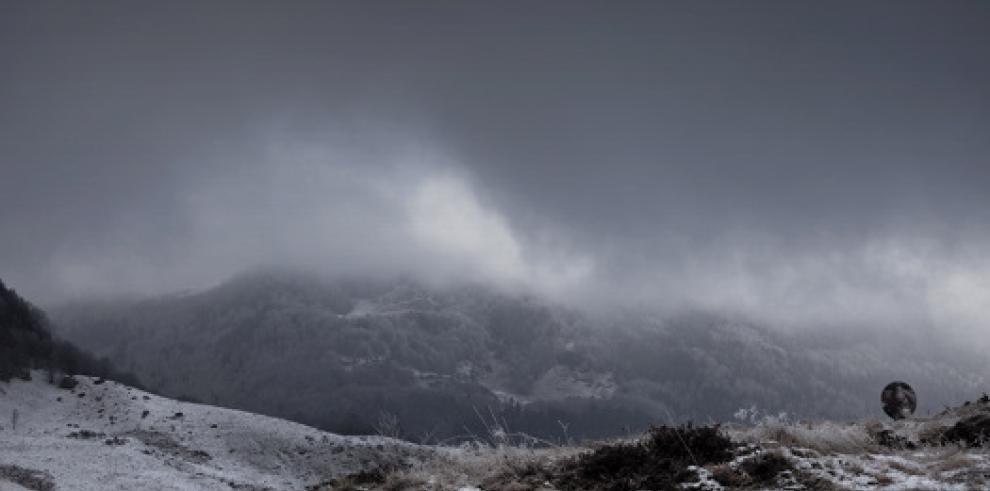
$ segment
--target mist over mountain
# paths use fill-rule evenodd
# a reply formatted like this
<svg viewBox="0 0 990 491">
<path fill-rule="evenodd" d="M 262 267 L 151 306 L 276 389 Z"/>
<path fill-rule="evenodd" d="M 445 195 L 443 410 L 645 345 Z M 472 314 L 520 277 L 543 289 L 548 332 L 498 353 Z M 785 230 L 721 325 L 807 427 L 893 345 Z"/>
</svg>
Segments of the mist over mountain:
<svg viewBox="0 0 990 491">
<path fill-rule="evenodd" d="M 828 8 L 779 1 L 756 7 L 694 3 L 606 8 L 595 3 L 565 2 L 407 6 L 306 2 L 274 7 L 267 2 L 149 7 L 114 3 L 75 5 L 12 1 L 0 6 L 0 58 L 7 74 L 0 88 L 0 271 L 42 305 L 106 295 L 154 295 L 211 285 L 250 268 L 271 264 L 346 276 L 386 278 L 407 273 L 425 282 L 476 282 L 533 291 L 573 306 L 655 307 L 667 314 L 685 309 L 737 313 L 756 322 L 815 330 L 832 323 L 897 331 L 931 327 L 961 344 L 989 346 L 990 260 L 987 96 L 990 9 L 982 2 L 841 2 Z"/>
<path fill-rule="evenodd" d="M 742 408 L 773 414 L 786 411 L 792 418 L 853 418 L 880 415 L 879 391 L 889 381 L 902 378 L 917 388 L 921 414 L 961 401 L 985 388 L 990 371 L 976 354 L 942 344 L 938 336 L 909 332 L 773 330 L 742 320 L 697 312 L 663 318 L 634 312 L 588 313 L 531 296 L 508 293 L 476 284 L 435 288 L 410 280 L 328 280 L 297 273 L 256 272 L 239 276 L 212 289 L 137 301 L 80 302 L 53 310 L 61 335 L 116 362 L 162 393 L 287 418 L 338 432 L 373 432 L 383 414 L 397 417 L 404 437 L 436 441 L 485 431 L 483 420 L 495 415 L 514 430 L 550 439 L 568 437 L 619 435 L 655 422 L 728 420 Z"/>
<path fill-rule="evenodd" d="M 0 310 L 0 486 L 131 491 L 154 481 L 179 489 L 398 489 L 614 491 L 653 489 L 830 489 L 985 488 L 990 469 L 990 372 L 990 183 L 990 1 L 528 1 L 125 1 L 0 0 L 0 278 Z M 682 429 L 717 456 L 698 462 L 676 427 L 637 433 L 649 426 L 687 421 L 715 424 Z M 390 435 L 410 440 L 387 450 L 329 433 Z M 429 442 L 430 470 L 394 452 L 421 446 Z M 961 442 L 982 447 L 952 455 L 942 450 Z M 761 478 L 757 474 L 787 462 L 795 468 Z M 640 438 L 601 447 L 599 437 Z M 750 429 L 711 426 L 745 419 Z"/>
</svg>

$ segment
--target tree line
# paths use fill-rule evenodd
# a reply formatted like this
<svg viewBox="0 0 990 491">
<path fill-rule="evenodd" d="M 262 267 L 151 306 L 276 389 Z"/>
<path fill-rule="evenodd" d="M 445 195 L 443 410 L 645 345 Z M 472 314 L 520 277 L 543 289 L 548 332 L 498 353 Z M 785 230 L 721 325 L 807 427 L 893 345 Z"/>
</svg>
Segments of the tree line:
<svg viewBox="0 0 990 491">
<path fill-rule="evenodd" d="M 141 386 L 134 375 L 117 371 L 107 357 L 97 358 L 66 341 L 53 336 L 50 321 L 44 312 L 20 296 L 0 280 L 0 381 L 6 382 L 15 377 L 27 380 L 31 378 L 31 370 L 45 370 L 52 383 L 59 374 L 73 375 L 78 374 L 110 378 L 132 386 Z"/>
</svg>

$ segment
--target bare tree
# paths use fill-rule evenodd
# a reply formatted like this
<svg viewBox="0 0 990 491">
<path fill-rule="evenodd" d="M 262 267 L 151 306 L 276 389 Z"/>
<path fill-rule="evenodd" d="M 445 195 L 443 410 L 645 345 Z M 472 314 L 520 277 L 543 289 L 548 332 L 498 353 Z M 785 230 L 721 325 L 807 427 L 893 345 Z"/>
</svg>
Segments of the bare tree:
<svg viewBox="0 0 990 491">
<path fill-rule="evenodd" d="M 375 431 L 381 436 L 399 439 L 401 434 L 401 426 L 397 415 L 387 411 L 381 410 L 378 419 L 374 427 Z"/>
</svg>

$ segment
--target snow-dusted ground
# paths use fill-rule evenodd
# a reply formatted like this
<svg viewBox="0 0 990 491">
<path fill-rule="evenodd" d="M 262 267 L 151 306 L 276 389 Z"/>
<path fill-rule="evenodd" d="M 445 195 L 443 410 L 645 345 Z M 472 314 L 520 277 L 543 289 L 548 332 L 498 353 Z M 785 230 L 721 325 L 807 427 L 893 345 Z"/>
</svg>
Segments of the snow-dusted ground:
<svg viewBox="0 0 990 491">
<path fill-rule="evenodd" d="M 962 417 L 990 409 L 990 404 L 971 404 L 937 416 L 899 421 L 815 422 L 791 422 L 776 420 L 752 426 L 724 428 L 722 432 L 739 444 L 735 457 L 728 463 L 694 467 L 698 480 L 683 483 L 682 488 L 703 491 L 718 491 L 734 489 L 760 490 L 863 491 L 971 491 L 990 490 L 990 451 L 982 448 L 966 448 L 954 445 L 938 446 L 921 445 L 914 449 L 891 449 L 878 444 L 874 435 L 886 430 L 912 441 L 918 441 L 921 436 L 951 426 Z M 431 459 L 405 476 L 425 486 L 402 489 L 423 489 L 430 483 L 429 489 L 497 491 L 531 489 L 546 491 L 555 489 L 551 483 L 534 483 L 524 477 L 514 477 L 514 470 L 523 469 L 534 463 L 545 469 L 555 469 L 557 463 L 589 450 L 589 447 L 560 447 L 528 450 L 516 447 L 478 448 L 472 450 L 464 449 L 450 454 L 447 459 Z M 746 462 L 772 454 L 783 456 L 791 468 L 768 480 L 744 482 L 736 487 L 720 484 L 716 478 L 727 473 L 745 473 Z"/>
<path fill-rule="evenodd" d="M 34 372 L 34 380 L 0 383 L 0 491 L 101 490 L 304 490 L 336 478 L 381 467 L 401 466 L 401 470 L 390 473 L 389 489 L 520 489 L 511 477 L 492 481 L 492 477 L 536 463 L 546 469 L 589 448 L 582 447 L 542 448 L 466 446 L 458 448 L 423 447 L 380 437 L 343 437 L 287 421 L 229 409 L 175 401 L 111 382 L 78 376 L 79 386 L 69 392 L 46 383 L 43 372 Z M 731 463 L 698 469 L 699 482 L 685 484 L 685 489 L 723 490 L 714 477 L 721 469 L 738 470 L 743 462 L 770 451 L 781 454 L 794 466 L 766 489 L 909 490 L 990 490 L 990 453 L 982 449 L 965 449 L 953 446 L 897 450 L 882 448 L 874 440 L 878 431 L 888 431 L 912 441 L 975 413 L 990 410 L 990 403 L 968 405 L 938 416 L 897 422 L 807 423 L 770 422 L 752 427 L 726 428 L 727 435 L 746 446 Z M 808 486 L 809 479 L 829 487 Z"/>
<path fill-rule="evenodd" d="M 990 450 L 983 448 L 969 448 L 956 445 L 935 446 L 920 444 L 914 449 L 893 449 L 880 446 L 876 439 L 878 433 L 886 431 L 898 437 L 916 443 L 953 425 L 963 417 L 990 409 L 986 404 L 969 404 L 932 417 L 917 417 L 899 421 L 815 422 L 791 422 L 773 421 L 753 427 L 730 430 L 729 435 L 733 440 L 749 442 L 749 450 L 728 465 L 735 468 L 744 460 L 769 451 L 778 452 L 789 460 L 797 471 L 832 485 L 835 489 L 855 491 L 990 490 Z M 782 489 L 804 489 L 800 485 Z"/>
<path fill-rule="evenodd" d="M 344 437 L 283 420 L 240 411 L 167 399 L 109 381 L 101 383 L 89 377 L 77 377 L 80 383 L 73 391 L 60 389 L 47 383 L 43 372 L 34 372 L 34 380 L 0 383 L 0 490 L 45 489 L 50 483 L 58 490 L 217 490 L 245 489 L 302 490 L 335 477 L 401 461 L 414 462 L 433 453 L 430 449 L 379 437 Z M 34 473 L 35 481 L 25 481 L 25 473 Z"/>
</svg>

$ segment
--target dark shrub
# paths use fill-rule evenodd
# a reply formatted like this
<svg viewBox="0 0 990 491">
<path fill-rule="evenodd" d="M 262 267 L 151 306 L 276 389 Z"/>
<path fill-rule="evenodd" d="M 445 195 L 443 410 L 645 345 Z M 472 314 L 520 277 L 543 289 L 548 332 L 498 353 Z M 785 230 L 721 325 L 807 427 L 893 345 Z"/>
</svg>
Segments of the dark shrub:
<svg viewBox="0 0 990 491">
<path fill-rule="evenodd" d="M 775 452 L 768 452 L 747 460 L 741 464 L 741 468 L 757 483 L 772 483 L 781 472 L 793 470 L 794 467 L 788 459 L 779 453 Z"/>
<path fill-rule="evenodd" d="M 682 427 L 653 427 L 641 442 L 603 446 L 592 452 L 584 454 L 565 464 L 556 484 L 562 489 L 572 491 L 580 490 L 595 491 L 630 491 L 643 489 L 658 490 L 671 490 L 680 489 L 680 484 L 696 477 L 694 472 L 687 468 L 692 465 L 703 465 L 726 462 L 732 457 L 733 442 L 720 433 L 718 426 L 706 427 L 695 427 L 690 424 Z"/>
<path fill-rule="evenodd" d="M 879 431 L 872 435 L 873 439 L 878 445 L 889 448 L 898 450 L 905 449 L 912 449 L 916 448 L 916 444 L 904 437 L 896 434 L 891 430 L 887 429 Z"/>
<path fill-rule="evenodd" d="M 945 431 L 931 443 L 943 445 L 948 444 L 960 443 L 966 446 L 973 447 L 980 447 L 987 446 L 990 441 L 990 413 L 983 412 L 962 419 L 953 426 Z"/>
<path fill-rule="evenodd" d="M 68 390 L 72 390 L 77 386 L 79 382 L 73 377 L 69 375 L 65 375 L 67 376 L 63 376 L 59 384 L 59 388 Z"/>
</svg>

